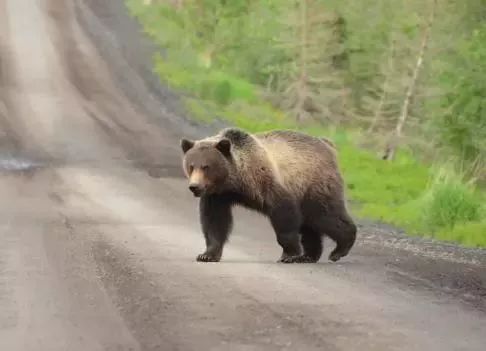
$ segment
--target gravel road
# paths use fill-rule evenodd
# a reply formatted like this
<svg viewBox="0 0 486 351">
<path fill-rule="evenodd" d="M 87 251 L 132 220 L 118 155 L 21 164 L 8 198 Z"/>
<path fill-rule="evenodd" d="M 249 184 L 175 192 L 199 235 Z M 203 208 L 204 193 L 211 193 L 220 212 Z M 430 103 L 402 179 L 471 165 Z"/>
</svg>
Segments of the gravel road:
<svg viewBox="0 0 486 351">
<path fill-rule="evenodd" d="M 155 49 L 146 41 L 135 22 L 127 16 L 122 0 L 0 0 L 0 257 L 0 351 L 193 350 L 486 350 L 486 251 L 460 248 L 408 236 L 384 225 L 360 221 L 357 245 L 349 256 L 334 264 L 323 259 L 318 264 L 286 265 L 275 263 L 281 252 L 266 218 L 237 209 L 235 229 L 221 263 L 196 263 L 194 257 L 204 249 L 195 202 L 182 175 L 178 140 L 181 136 L 198 137 L 213 131 L 185 119 L 177 96 L 158 82 L 151 72 L 150 59 Z M 334 246 L 328 241 L 327 252 Z"/>
</svg>

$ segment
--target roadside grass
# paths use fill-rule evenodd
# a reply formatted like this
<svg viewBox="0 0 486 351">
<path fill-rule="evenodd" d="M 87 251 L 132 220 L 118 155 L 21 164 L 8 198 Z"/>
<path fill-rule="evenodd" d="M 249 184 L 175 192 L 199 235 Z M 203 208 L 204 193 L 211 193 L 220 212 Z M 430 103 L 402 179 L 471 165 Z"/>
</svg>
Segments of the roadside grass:
<svg viewBox="0 0 486 351">
<path fill-rule="evenodd" d="M 457 224 L 478 221 L 481 219 L 481 200 L 478 194 L 475 193 L 473 187 L 464 180 L 461 176 L 443 168 L 438 170 L 432 183 L 426 191 L 423 200 L 423 212 L 424 224 L 429 228 L 433 230 L 442 228 L 451 229 Z"/>
<path fill-rule="evenodd" d="M 171 63 L 160 55 L 155 56 L 155 71 L 159 76 L 164 77 L 171 86 L 175 88 L 184 90 L 199 97 L 201 99 L 211 101 L 224 106 L 233 101 L 243 101 L 255 103 L 257 98 L 254 86 L 246 81 L 230 75 L 224 72 L 217 70 L 211 70 L 196 66 L 196 67 L 189 65 L 185 66 L 178 64 Z"/>
<path fill-rule="evenodd" d="M 419 162 L 412 153 L 404 149 L 400 150 L 394 162 L 384 162 L 370 151 L 359 146 L 361 140 L 365 138 L 359 131 L 333 129 L 320 125 L 298 125 L 284 113 L 263 100 L 258 88 L 243 78 L 206 66 L 198 59 L 186 59 L 195 52 L 178 47 L 172 49 L 165 39 L 167 32 L 180 30 L 171 21 L 163 22 L 167 12 L 163 5 L 144 6 L 142 0 L 126 0 L 129 9 L 138 19 L 149 36 L 169 52 L 163 56 L 159 54 L 154 57 L 154 70 L 164 82 L 184 95 L 183 100 L 187 110 L 194 119 L 204 123 L 212 123 L 219 120 L 255 133 L 273 129 L 291 129 L 303 131 L 312 135 L 329 137 L 337 145 L 339 161 L 347 187 L 347 194 L 351 200 L 353 212 L 360 216 L 392 224 L 405 229 L 409 234 L 433 237 L 440 240 L 456 242 L 468 247 L 486 247 L 486 195 L 466 182 L 451 169 L 427 165 Z"/>
</svg>

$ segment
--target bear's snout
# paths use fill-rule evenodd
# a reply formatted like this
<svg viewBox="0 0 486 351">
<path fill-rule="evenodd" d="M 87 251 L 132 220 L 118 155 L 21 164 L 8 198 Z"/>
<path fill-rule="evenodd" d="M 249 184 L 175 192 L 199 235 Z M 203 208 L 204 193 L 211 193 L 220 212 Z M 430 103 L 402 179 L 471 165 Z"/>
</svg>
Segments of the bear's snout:
<svg viewBox="0 0 486 351">
<path fill-rule="evenodd" d="M 195 197 L 200 197 L 203 191 L 203 189 L 200 185 L 196 184 L 190 184 L 189 186 L 189 190 L 192 192 Z"/>
</svg>

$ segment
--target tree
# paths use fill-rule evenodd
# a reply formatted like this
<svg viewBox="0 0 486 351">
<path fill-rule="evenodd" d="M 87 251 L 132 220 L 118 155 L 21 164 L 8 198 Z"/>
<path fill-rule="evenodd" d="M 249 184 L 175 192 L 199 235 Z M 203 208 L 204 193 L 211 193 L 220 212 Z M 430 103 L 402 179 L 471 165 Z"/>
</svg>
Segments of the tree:
<svg viewBox="0 0 486 351">
<path fill-rule="evenodd" d="M 292 115 L 298 123 L 310 121 L 332 126 L 360 128 L 368 131 L 367 145 L 384 150 L 383 158 L 393 160 L 398 146 L 420 149 L 420 155 L 443 159 L 454 155 L 479 175 L 485 166 L 484 85 L 486 78 L 484 63 L 486 0 L 441 0 L 440 5 L 437 0 L 287 0 L 127 0 L 131 2 L 151 3 L 136 10 L 146 12 L 151 33 L 170 55 L 168 59 L 185 68 L 183 72 L 200 72 L 198 78 L 205 83 L 215 77 L 223 81 L 234 79 L 251 82 L 250 89 L 265 91 L 266 98 Z M 197 86 L 195 77 L 187 73 L 192 85 Z M 228 90 L 223 83 L 221 90 Z"/>
<path fill-rule="evenodd" d="M 382 84 L 381 89 L 378 93 L 378 102 L 374 110 L 373 117 L 367 131 L 370 133 L 374 132 L 377 125 L 380 121 L 384 113 L 385 107 L 390 89 L 390 83 L 391 83 L 394 66 L 395 54 L 395 40 L 391 38 L 390 48 L 386 55 L 385 59 L 386 65 L 384 69 L 383 76 L 383 80 Z"/>
<path fill-rule="evenodd" d="M 441 77 L 441 82 L 446 91 L 440 100 L 442 109 L 435 119 L 435 123 L 440 140 L 439 145 L 460 157 L 461 161 L 470 164 L 470 172 L 484 180 L 486 179 L 486 79 L 486 23 L 472 31 L 471 38 L 463 43 L 456 52 L 456 59 L 451 62 Z"/>
<path fill-rule="evenodd" d="M 295 2 L 284 23 L 280 44 L 285 50 L 288 59 L 279 70 L 282 74 L 285 88 L 280 94 L 281 106 L 292 114 L 299 123 L 311 118 L 320 120 L 337 122 L 340 110 L 344 86 L 341 66 L 345 60 L 344 48 L 342 44 L 343 18 L 333 11 L 323 6 L 323 2 L 316 0 L 305 0 Z"/>
<path fill-rule="evenodd" d="M 391 135 L 387 144 L 383 157 L 384 160 L 392 160 L 394 156 L 402 135 L 402 131 L 406 122 L 409 112 L 411 101 L 414 95 L 419 77 L 420 71 L 423 65 L 425 52 L 429 41 L 431 31 L 435 18 L 437 6 L 437 0 L 432 0 L 432 7 L 429 19 L 425 26 L 420 47 L 417 56 L 416 63 L 405 94 L 400 114 L 395 127 L 394 131 Z"/>
</svg>

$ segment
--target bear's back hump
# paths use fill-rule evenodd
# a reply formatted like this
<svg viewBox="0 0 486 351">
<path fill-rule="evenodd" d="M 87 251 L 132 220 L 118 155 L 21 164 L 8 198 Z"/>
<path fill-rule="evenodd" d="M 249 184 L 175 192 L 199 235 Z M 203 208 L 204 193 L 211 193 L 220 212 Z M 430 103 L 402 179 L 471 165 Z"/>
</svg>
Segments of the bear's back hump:
<svg viewBox="0 0 486 351">
<path fill-rule="evenodd" d="M 269 158 L 274 165 L 280 179 L 284 182 L 285 186 L 297 192 L 305 192 L 309 185 L 318 183 L 327 182 L 332 178 L 336 178 L 337 168 L 334 149 L 329 144 L 322 140 L 302 133 L 291 131 L 274 131 L 254 135 L 265 149 Z"/>
</svg>

